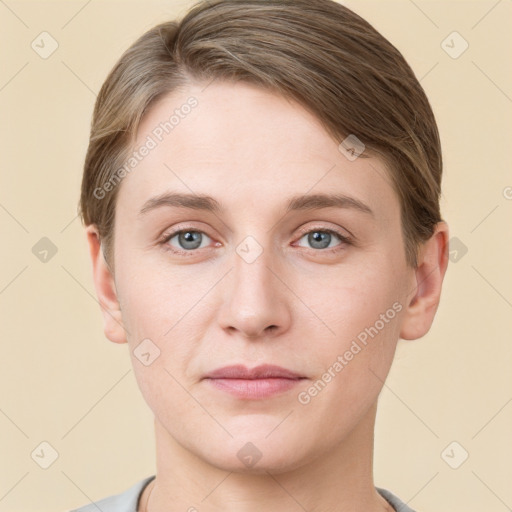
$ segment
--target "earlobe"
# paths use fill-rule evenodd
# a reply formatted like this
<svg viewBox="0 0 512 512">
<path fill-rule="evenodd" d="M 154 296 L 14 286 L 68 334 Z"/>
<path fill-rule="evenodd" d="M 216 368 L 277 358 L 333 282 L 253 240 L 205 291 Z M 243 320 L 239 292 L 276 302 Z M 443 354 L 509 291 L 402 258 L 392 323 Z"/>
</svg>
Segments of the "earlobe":
<svg viewBox="0 0 512 512">
<path fill-rule="evenodd" d="M 103 314 L 104 322 L 104 333 L 109 340 L 116 343 L 127 343 L 126 332 L 124 328 L 120 306 L 117 295 L 114 277 L 105 259 L 101 245 L 98 231 L 95 225 L 89 225 L 86 229 L 87 240 L 93 268 L 93 279 L 99 303 Z"/>
<path fill-rule="evenodd" d="M 400 338 L 407 340 L 417 339 L 425 335 L 429 330 L 432 324 L 439 304 L 443 280 L 448 264 L 448 225 L 443 221 L 438 223 L 431 238 L 422 245 L 418 259 L 418 265 L 415 271 L 416 284 L 413 295 L 405 312 L 400 334 Z"/>
</svg>

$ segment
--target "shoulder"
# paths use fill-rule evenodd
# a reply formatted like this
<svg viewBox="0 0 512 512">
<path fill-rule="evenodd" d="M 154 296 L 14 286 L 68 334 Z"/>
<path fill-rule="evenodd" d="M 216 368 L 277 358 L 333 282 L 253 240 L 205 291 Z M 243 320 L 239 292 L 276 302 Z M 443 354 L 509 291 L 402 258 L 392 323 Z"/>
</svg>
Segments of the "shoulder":
<svg viewBox="0 0 512 512">
<path fill-rule="evenodd" d="M 119 494 L 111 496 L 70 511 L 71 512 L 97 512 L 99 508 L 103 512 L 137 512 L 139 498 L 143 490 L 155 477 L 155 474 L 138 482 L 125 491 Z M 396 512 L 414 512 L 412 509 L 389 491 L 381 488 L 376 488 L 380 495 L 383 497 L 392 505 Z"/>
<path fill-rule="evenodd" d="M 389 491 L 388 490 L 376 487 L 377 490 L 382 497 L 386 499 L 390 505 L 394 508 L 396 512 L 416 512 L 410 508 L 407 504 L 403 502 L 396 496 Z"/>
<path fill-rule="evenodd" d="M 99 509 L 103 512 L 137 512 L 137 509 L 139 498 L 143 490 L 155 477 L 154 475 L 138 482 L 125 491 L 119 494 L 111 496 L 70 511 L 71 512 L 98 512 Z"/>
</svg>

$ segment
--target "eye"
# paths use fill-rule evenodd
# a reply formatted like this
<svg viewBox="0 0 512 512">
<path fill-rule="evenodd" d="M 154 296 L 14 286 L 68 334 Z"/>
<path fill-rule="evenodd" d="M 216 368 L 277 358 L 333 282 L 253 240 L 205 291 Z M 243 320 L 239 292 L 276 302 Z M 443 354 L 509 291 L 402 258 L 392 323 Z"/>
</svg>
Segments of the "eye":
<svg viewBox="0 0 512 512">
<path fill-rule="evenodd" d="M 208 240 L 212 240 L 206 234 L 197 230 L 187 229 L 183 229 L 166 235 L 162 243 L 170 246 L 177 252 L 190 252 L 196 249 L 199 249 L 209 245 L 208 243 L 202 244 Z M 175 238 L 176 246 L 172 242 Z"/>
<path fill-rule="evenodd" d="M 160 243 L 165 249 L 181 255 L 193 255 L 195 250 L 207 247 L 211 244 L 212 239 L 202 231 L 190 228 L 183 228 L 164 235 Z M 298 241 L 298 246 L 302 247 L 306 247 L 300 243 L 304 238 L 310 249 L 316 250 L 314 252 L 324 251 L 328 253 L 336 252 L 342 249 L 351 242 L 350 238 L 335 230 L 329 229 L 314 228 L 303 232 Z M 335 243 L 337 238 L 338 244 Z"/>
<path fill-rule="evenodd" d="M 304 233 L 299 240 L 305 239 L 311 248 L 319 250 L 328 250 L 328 252 L 339 250 L 346 244 L 350 242 L 349 238 L 334 230 L 328 229 L 313 229 Z M 333 246 L 332 243 L 336 241 L 337 238 L 341 243 Z"/>
</svg>

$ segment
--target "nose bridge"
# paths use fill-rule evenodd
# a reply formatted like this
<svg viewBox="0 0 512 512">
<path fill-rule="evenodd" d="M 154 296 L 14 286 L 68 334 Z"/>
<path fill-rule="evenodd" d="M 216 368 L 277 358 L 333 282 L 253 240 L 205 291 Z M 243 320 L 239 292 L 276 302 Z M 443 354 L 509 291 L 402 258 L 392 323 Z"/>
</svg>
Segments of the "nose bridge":
<svg viewBox="0 0 512 512">
<path fill-rule="evenodd" d="M 233 256 L 233 260 L 234 269 L 233 273 L 234 287 L 242 289 L 247 296 L 253 295 L 253 298 L 270 298 L 271 294 L 271 288 L 275 286 L 275 283 L 271 283 L 270 277 L 272 274 L 269 269 L 272 265 L 272 261 L 276 258 L 272 255 L 268 245 L 264 248 L 254 237 L 249 236 L 238 245 Z"/>
<path fill-rule="evenodd" d="M 222 311 L 220 320 L 224 328 L 235 329 L 245 336 L 250 337 L 255 337 L 283 330 L 289 322 L 289 312 L 282 284 L 274 274 L 273 267 L 278 259 L 277 255 L 272 255 L 272 243 L 265 244 L 261 243 L 253 236 L 246 236 L 235 248 L 232 262 L 233 270 L 230 275 L 226 299 L 223 302 Z"/>
</svg>

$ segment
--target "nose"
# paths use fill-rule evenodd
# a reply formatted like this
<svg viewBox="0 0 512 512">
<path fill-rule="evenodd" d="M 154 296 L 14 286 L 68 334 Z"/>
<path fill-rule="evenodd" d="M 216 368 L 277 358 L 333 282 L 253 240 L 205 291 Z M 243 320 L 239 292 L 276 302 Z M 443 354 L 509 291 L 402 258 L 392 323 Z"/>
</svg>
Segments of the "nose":
<svg viewBox="0 0 512 512">
<path fill-rule="evenodd" d="M 224 296 L 219 312 L 218 320 L 222 328 L 230 334 L 237 333 L 245 338 L 256 339 L 274 337 L 286 331 L 289 327 L 291 319 L 289 290 L 284 283 L 286 278 L 268 251 L 264 250 L 254 261 L 249 262 L 235 252 L 233 256 L 233 269 L 226 278 L 221 292 Z"/>
</svg>

